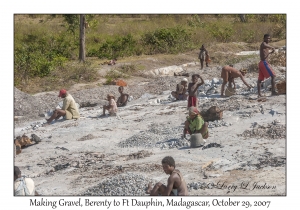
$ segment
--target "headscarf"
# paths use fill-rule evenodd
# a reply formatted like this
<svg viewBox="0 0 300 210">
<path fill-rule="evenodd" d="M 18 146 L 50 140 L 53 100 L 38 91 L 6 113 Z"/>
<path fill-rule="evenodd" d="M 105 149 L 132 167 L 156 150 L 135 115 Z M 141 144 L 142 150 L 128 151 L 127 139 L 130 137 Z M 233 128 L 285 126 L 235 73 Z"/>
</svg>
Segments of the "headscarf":
<svg viewBox="0 0 300 210">
<path fill-rule="evenodd" d="M 192 106 L 190 107 L 189 108 L 189 115 L 199 115 L 200 114 L 197 108 L 193 106 Z"/>
</svg>

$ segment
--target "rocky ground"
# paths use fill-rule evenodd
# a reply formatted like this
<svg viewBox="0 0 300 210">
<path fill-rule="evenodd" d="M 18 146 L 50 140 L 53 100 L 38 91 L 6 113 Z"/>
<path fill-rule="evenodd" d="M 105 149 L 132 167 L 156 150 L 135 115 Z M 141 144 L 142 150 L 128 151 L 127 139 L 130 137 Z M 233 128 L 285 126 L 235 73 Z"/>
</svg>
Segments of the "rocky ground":
<svg viewBox="0 0 300 210">
<path fill-rule="evenodd" d="M 79 120 L 59 120 L 46 127 L 41 127 L 46 115 L 60 102 L 57 91 L 36 94 L 32 96 L 22 92 L 15 88 L 14 112 L 15 116 L 15 137 L 24 134 L 30 137 L 33 133 L 41 138 L 41 142 L 23 149 L 21 154 L 15 156 L 15 165 L 19 166 L 22 172 L 32 178 L 35 182 L 37 191 L 43 195 L 145 195 L 145 190 L 148 183 L 161 181 L 165 184 L 168 177 L 161 168 L 161 159 L 168 155 L 174 156 L 176 167 L 182 172 L 187 183 L 190 195 L 286 195 L 286 95 L 275 96 L 271 97 L 267 81 L 263 92 L 266 96 L 266 101 L 258 101 L 256 89 L 246 90 L 240 79 L 236 79 L 237 87 L 237 95 L 226 98 L 220 98 L 220 82 L 219 78 L 221 66 L 214 64 L 199 71 L 199 63 L 190 63 L 182 66 L 189 74 L 200 73 L 206 84 L 199 88 L 200 110 L 205 110 L 215 105 L 223 110 L 223 120 L 209 122 L 209 128 L 210 136 L 203 147 L 191 148 L 188 140 L 181 138 L 184 120 L 187 115 L 186 105 L 188 101 L 176 101 L 170 96 L 170 92 L 182 78 L 173 76 L 172 68 L 164 75 L 154 75 L 147 77 L 133 78 L 127 81 L 129 86 L 124 89 L 133 99 L 127 106 L 119 109 L 117 117 L 99 117 L 102 111 L 102 105 L 106 103 L 105 98 L 107 93 L 112 93 L 118 96 L 117 86 L 109 85 L 87 89 L 74 89 L 68 90 L 79 105 L 81 117 Z M 273 66 L 278 77 L 277 81 L 285 79 L 285 67 Z M 250 72 L 246 77 L 246 82 L 256 86 L 257 72 Z M 236 68 L 247 68 L 257 60 L 251 59 L 235 64 Z"/>
</svg>

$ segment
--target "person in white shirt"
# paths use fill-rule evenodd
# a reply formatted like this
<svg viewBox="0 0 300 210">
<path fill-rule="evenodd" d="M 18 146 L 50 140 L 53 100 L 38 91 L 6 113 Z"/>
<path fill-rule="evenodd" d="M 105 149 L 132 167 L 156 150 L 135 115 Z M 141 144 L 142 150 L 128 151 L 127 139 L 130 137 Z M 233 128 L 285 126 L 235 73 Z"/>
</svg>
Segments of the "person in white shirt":
<svg viewBox="0 0 300 210">
<path fill-rule="evenodd" d="M 22 176 L 21 173 L 20 169 L 16 166 L 14 166 L 14 195 L 17 196 L 30 196 L 39 195 L 35 190 L 35 186 L 33 180 L 30 178 L 25 177 L 27 176 Z"/>
</svg>

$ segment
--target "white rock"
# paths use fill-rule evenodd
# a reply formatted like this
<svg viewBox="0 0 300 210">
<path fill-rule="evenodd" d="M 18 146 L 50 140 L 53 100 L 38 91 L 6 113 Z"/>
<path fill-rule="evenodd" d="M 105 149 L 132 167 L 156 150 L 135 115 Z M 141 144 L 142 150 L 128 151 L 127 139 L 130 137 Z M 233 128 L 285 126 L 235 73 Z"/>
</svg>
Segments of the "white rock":
<svg viewBox="0 0 300 210">
<path fill-rule="evenodd" d="M 211 81 L 209 80 L 204 80 L 205 85 L 210 85 L 211 83 Z"/>
<path fill-rule="evenodd" d="M 211 82 L 211 85 L 219 83 L 219 79 L 217 78 L 213 78 Z"/>
<path fill-rule="evenodd" d="M 129 102 L 133 100 L 133 96 L 129 96 L 128 101 Z"/>
</svg>

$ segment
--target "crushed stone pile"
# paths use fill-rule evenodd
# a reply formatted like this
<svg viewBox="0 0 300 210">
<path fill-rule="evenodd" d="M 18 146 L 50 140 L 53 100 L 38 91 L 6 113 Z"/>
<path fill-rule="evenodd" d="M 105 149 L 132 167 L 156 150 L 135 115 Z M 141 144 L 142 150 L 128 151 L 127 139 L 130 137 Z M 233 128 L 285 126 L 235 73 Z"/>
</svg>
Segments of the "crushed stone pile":
<svg viewBox="0 0 300 210">
<path fill-rule="evenodd" d="M 255 126 L 252 130 L 245 130 L 242 134 L 238 134 L 236 135 L 244 137 L 249 138 L 260 138 L 275 139 L 279 139 L 286 138 L 286 126 L 281 124 L 279 124 L 273 123 L 275 124 L 268 124 L 267 126 L 259 125 Z"/>
<path fill-rule="evenodd" d="M 137 159 L 139 159 L 151 156 L 153 153 L 145 150 L 140 150 L 142 151 L 137 151 L 139 152 L 129 154 L 126 158 L 126 160 Z"/>
<path fill-rule="evenodd" d="M 21 91 L 16 88 L 14 88 L 14 115 L 17 116 L 24 116 L 28 118 L 31 118 L 40 114 L 44 113 L 44 109 L 45 110 L 51 107 L 46 105 L 48 104 L 44 104 L 42 101 L 35 97 Z"/>
<path fill-rule="evenodd" d="M 127 173 L 123 174 L 120 174 L 116 176 L 109 178 L 95 186 L 89 189 L 85 192 L 78 196 L 141 196 L 146 195 L 146 190 L 149 182 L 155 183 L 154 182 L 154 181 L 146 178 L 142 175 L 131 173 Z"/>
<path fill-rule="evenodd" d="M 286 164 L 286 157 L 272 157 L 269 156 L 261 158 L 258 159 L 259 163 L 255 164 L 252 164 L 258 169 L 259 169 L 270 166 L 273 167 L 284 167 Z"/>
<path fill-rule="evenodd" d="M 142 131 L 138 134 L 136 134 L 125 140 L 118 143 L 118 146 L 122 148 L 135 147 L 142 147 L 147 148 L 158 147 L 162 149 L 168 149 L 181 147 L 185 146 L 189 146 L 189 142 L 185 139 L 181 139 L 183 128 L 179 126 L 177 127 L 169 127 L 165 125 L 161 124 L 155 124 L 150 127 L 150 129 L 146 131 Z"/>
<path fill-rule="evenodd" d="M 196 190 L 203 189 L 201 190 L 209 189 L 213 189 L 215 186 L 216 185 L 212 182 L 207 182 L 209 183 L 198 181 L 200 182 L 195 182 L 187 183 L 188 192 L 189 191 Z"/>
</svg>

